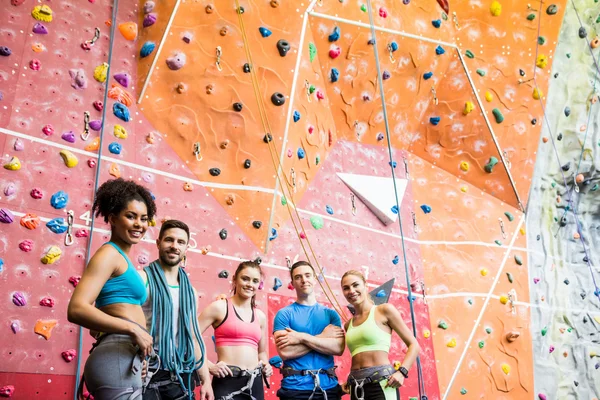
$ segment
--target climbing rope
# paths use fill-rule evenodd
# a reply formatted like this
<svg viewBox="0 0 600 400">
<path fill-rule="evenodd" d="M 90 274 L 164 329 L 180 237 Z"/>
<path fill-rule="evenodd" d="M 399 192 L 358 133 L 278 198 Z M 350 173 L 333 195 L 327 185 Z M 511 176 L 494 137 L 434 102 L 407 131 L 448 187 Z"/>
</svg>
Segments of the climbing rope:
<svg viewBox="0 0 600 400">
<path fill-rule="evenodd" d="M 563 215 L 565 216 L 569 209 L 572 209 L 575 221 L 585 255 L 585 259 L 589 269 L 595 289 L 594 294 L 600 301 L 600 292 L 594 274 L 591 262 L 583 234 L 583 228 L 578 215 L 577 208 L 573 202 L 573 194 L 569 187 L 564 171 L 560 167 L 560 172 L 562 177 L 565 188 L 568 192 L 568 197 L 567 206 Z M 542 110 L 544 121 L 547 127 L 557 162 L 559 166 L 563 166 L 562 165 L 550 123 L 549 123 L 542 97 L 541 95 L 539 100 Z M 533 81 L 535 88 L 538 88 L 536 77 L 537 75 L 537 66 L 534 65 Z M 539 37 L 541 29 L 541 22 L 543 13 L 539 12 L 538 27 L 537 37 Z M 537 60 L 539 55 L 539 43 L 537 43 L 534 64 Z M 581 25 L 581 20 L 573 2 L 572 4 Z M 598 67 L 597 69 L 594 82 L 594 91 L 598 75 Z M 588 126 L 593 106 L 592 103 L 588 117 Z M 582 156 L 584 151 L 585 141 L 582 146 Z M 541 0 L 539 9 L 542 9 L 543 1 Z M 596 61 L 593 53 L 591 54 L 596 64 Z M 591 52 L 591 48 L 588 42 L 588 48 Z M 586 137 L 589 128 L 586 127 Z"/>
<path fill-rule="evenodd" d="M 155 261 L 144 269 L 148 275 L 149 288 L 152 299 L 152 319 L 150 333 L 158 342 L 158 354 L 164 367 L 177 377 L 182 387 L 190 388 L 193 372 L 202 367 L 205 360 L 205 348 L 196 318 L 197 312 L 194 292 L 188 277 L 183 268 L 179 268 L 179 313 L 177 338 L 173 337 L 172 315 L 173 311 L 173 305 L 167 281 L 163 271 L 158 262 Z M 194 338 L 199 344 L 201 355 L 197 360 L 194 349 Z M 181 374 L 188 374 L 188 381 L 185 386 Z M 193 393 L 188 390 L 188 397 L 192 400 Z"/>
<path fill-rule="evenodd" d="M 409 305 L 410 309 L 413 334 L 417 338 L 416 319 L 414 309 L 410 275 L 409 271 L 404 237 L 400 203 L 399 200 L 394 168 L 393 152 L 391 143 L 390 134 L 382 75 L 377 45 L 375 26 L 373 16 L 371 0 L 366 0 L 369 18 L 372 39 L 374 42 L 373 44 L 379 88 L 381 95 L 382 108 L 390 163 L 389 161 L 394 189 L 400 234 L 402 251 L 403 255 L 408 295 Z M 416 357 L 419 393 L 420 399 L 427 399 L 421 364 L 419 356 Z"/>
<path fill-rule="evenodd" d="M 284 173 L 285 185 L 282 182 L 279 170 L 284 168 L 277 157 L 277 150 L 273 142 L 274 140 L 270 133 L 272 131 L 260 91 L 258 80 L 252 59 L 252 55 L 249 46 L 249 42 L 247 37 L 239 1 L 236 0 L 236 10 L 244 43 L 244 47 L 247 58 L 251 66 L 250 71 L 253 88 L 257 102 L 262 125 L 266 134 L 265 141 L 268 145 L 272 163 L 276 173 L 276 178 L 283 191 L 284 198 L 292 200 L 293 196 L 292 189 L 296 185 L 291 185 Z M 348 320 L 347 319 L 342 307 L 334 295 L 330 285 L 325 276 L 324 270 L 319 264 L 318 259 L 310 242 L 295 204 L 293 208 L 300 227 L 300 231 L 293 216 L 292 211 L 291 201 L 286 201 L 286 207 L 302 248 L 309 262 L 311 258 L 308 251 L 305 246 L 304 241 L 306 241 L 314 262 L 310 264 L 315 264 L 322 278 L 323 282 L 318 279 L 320 285 L 329 303 L 333 306 L 344 321 Z M 288 192 L 288 196 L 285 195 L 286 188 Z M 324 281 L 326 288 L 322 285 Z"/>
</svg>

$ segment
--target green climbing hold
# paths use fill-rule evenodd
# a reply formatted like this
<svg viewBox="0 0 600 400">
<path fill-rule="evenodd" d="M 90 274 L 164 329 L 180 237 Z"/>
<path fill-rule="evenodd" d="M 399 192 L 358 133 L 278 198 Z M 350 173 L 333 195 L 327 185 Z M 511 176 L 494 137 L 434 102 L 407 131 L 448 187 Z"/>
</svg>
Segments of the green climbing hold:
<svg viewBox="0 0 600 400">
<path fill-rule="evenodd" d="M 595 22 L 598 23 L 600 23 L 600 14 L 599 14 Z"/>
<path fill-rule="evenodd" d="M 547 332 L 547 327 L 544 327 L 541 332 L 542 336 L 545 336 Z"/>
<path fill-rule="evenodd" d="M 324 223 L 322 217 L 320 216 L 312 216 L 310 219 L 311 225 L 312 225 L 314 229 L 318 230 L 322 228 L 323 228 Z"/>
<path fill-rule="evenodd" d="M 567 53 L 566 56 L 566 57 L 570 59 L 571 57 L 571 53 Z"/>
<path fill-rule="evenodd" d="M 367 9 L 366 5 L 362 4 L 364 5 L 361 5 L 361 11 L 366 12 L 367 10 Z"/>
<path fill-rule="evenodd" d="M 567 330 L 569 333 L 572 332 L 572 328 L 570 326 Z"/>
<path fill-rule="evenodd" d="M 509 272 L 506 273 L 506 274 L 509 282 L 512 283 L 513 283 L 513 277 L 511 273 Z"/>
<path fill-rule="evenodd" d="M 287 201 L 285 197 L 281 197 L 281 203 L 283 206 L 287 205 Z"/>
<path fill-rule="evenodd" d="M 474 58 L 474 54 L 469 50 L 466 50 L 465 54 L 466 56 L 467 57 L 472 59 Z"/>
<path fill-rule="evenodd" d="M 310 62 L 312 63 L 317 53 L 317 49 L 315 45 L 313 43 L 309 43 L 309 50 Z"/>
<path fill-rule="evenodd" d="M 465 388 L 461 388 L 461 392 L 460 390 L 461 395 L 465 395 L 467 394 L 467 390 Z"/>
<path fill-rule="evenodd" d="M 504 121 L 504 117 L 502 113 L 498 108 L 494 108 L 492 111 L 492 113 L 494 116 L 496 123 L 500 124 L 501 123 Z"/>
<path fill-rule="evenodd" d="M 519 255 L 515 255 L 514 257 L 515 261 L 517 264 L 518 265 L 523 265 L 523 263 L 522 259 Z"/>
<path fill-rule="evenodd" d="M 478 345 L 480 349 L 484 347 L 485 344 L 483 340 L 481 341 L 480 342 L 479 340 Z"/>
<path fill-rule="evenodd" d="M 556 186 L 556 182 L 552 182 L 551 186 L 553 187 L 551 188 L 555 188 Z"/>
<path fill-rule="evenodd" d="M 514 216 L 509 212 L 505 212 L 504 214 L 508 219 L 511 223 L 514 219 Z"/>
<path fill-rule="evenodd" d="M 316 161 L 316 165 L 319 165 L 320 161 L 320 156 L 318 153 L 316 156 L 315 163 Z"/>
<path fill-rule="evenodd" d="M 484 167 L 484 170 L 488 173 L 492 173 L 493 171 L 494 166 L 498 163 L 498 158 L 491 156 L 488 162 Z"/>
<path fill-rule="evenodd" d="M 442 320 L 438 323 L 438 327 L 445 330 L 449 328 L 448 327 L 447 323 L 443 320 Z"/>
<path fill-rule="evenodd" d="M 470 298 L 467 300 L 470 305 L 472 305 L 473 304 L 473 300 Z"/>
<path fill-rule="evenodd" d="M 309 92 L 310 94 L 314 93 L 314 92 L 316 89 L 317 88 L 313 85 L 310 85 L 309 88 Z"/>
<path fill-rule="evenodd" d="M 488 328 L 485 329 L 485 330 L 487 334 L 491 334 L 492 333 L 492 329 L 488 327 Z"/>
<path fill-rule="evenodd" d="M 414 397 L 409 397 L 409 400 L 418 400 L 418 398 Z"/>
<path fill-rule="evenodd" d="M 591 191 L 594 192 L 598 190 L 599 186 L 600 185 L 596 184 L 592 187 Z"/>
<path fill-rule="evenodd" d="M 528 15 L 527 18 L 529 21 L 533 21 L 536 17 L 537 16 L 533 13 L 532 13 Z"/>
<path fill-rule="evenodd" d="M 496 240 L 494 241 L 498 246 L 502 246 L 502 242 L 500 240 Z"/>
<path fill-rule="evenodd" d="M 486 74 L 486 72 L 485 71 L 481 69 L 477 69 L 476 71 L 478 75 L 482 76 L 483 78 Z"/>
<path fill-rule="evenodd" d="M 546 40 L 543 36 L 539 36 L 538 39 L 538 44 L 540 45 L 544 45 L 546 41 Z"/>
</svg>

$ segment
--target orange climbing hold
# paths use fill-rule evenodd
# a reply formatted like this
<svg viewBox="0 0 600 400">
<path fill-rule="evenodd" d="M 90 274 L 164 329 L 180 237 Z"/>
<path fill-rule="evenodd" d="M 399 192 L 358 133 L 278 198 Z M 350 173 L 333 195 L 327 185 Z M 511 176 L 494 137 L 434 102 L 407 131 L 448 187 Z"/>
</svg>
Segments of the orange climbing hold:
<svg viewBox="0 0 600 400">
<path fill-rule="evenodd" d="M 108 97 L 121 103 L 128 107 L 129 107 L 133 104 L 134 100 L 132 96 L 122 88 L 116 84 L 113 83 L 111 88 L 108 92 Z"/>
<path fill-rule="evenodd" d="M 582 183 L 584 180 L 585 179 L 583 174 L 578 174 L 576 177 L 576 182 L 578 183 Z"/>
<path fill-rule="evenodd" d="M 96 151 L 99 149 L 100 143 L 100 139 L 99 137 L 95 137 L 92 142 L 87 145 L 84 149 L 84 150 L 89 151 Z"/>
<path fill-rule="evenodd" d="M 580 238 L 580 234 L 577 232 L 576 231 L 573 235 L 573 237 L 575 240 L 579 240 Z"/>
<path fill-rule="evenodd" d="M 119 167 L 116 163 L 112 163 L 110 166 L 109 170 L 109 174 L 117 179 L 121 177 L 121 173 Z"/>
<path fill-rule="evenodd" d="M 40 222 L 40 218 L 36 215 L 32 213 L 26 213 L 20 220 L 20 225 L 28 229 L 33 230 L 37 228 L 39 226 Z"/>
<path fill-rule="evenodd" d="M 126 22 L 118 25 L 118 28 L 120 32 L 126 40 L 133 41 L 137 38 L 138 28 L 136 23 L 134 22 Z"/>
<path fill-rule="evenodd" d="M 38 320 L 35 325 L 34 328 L 34 332 L 39 335 L 43 337 L 47 340 L 51 337 L 52 329 L 56 326 L 57 322 L 56 320 Z"/>
</svg>

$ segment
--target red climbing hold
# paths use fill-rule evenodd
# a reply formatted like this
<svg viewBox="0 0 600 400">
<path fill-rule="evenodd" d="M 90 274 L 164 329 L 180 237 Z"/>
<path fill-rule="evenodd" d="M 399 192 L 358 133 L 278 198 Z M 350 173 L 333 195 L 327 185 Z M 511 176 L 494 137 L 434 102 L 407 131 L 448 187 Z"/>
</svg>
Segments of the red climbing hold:
<svg viewBox="0 0 600 400">
<path fill-rule="evenodd" d="M 69 363 L 74 360 L 77 354 L 75 349 L 68 349 L 70 350 L 63 351 L 61 354 L 62 358 L 68 363 Z"/>
<path fill-rule="evenodd" d="M 7 385 L 0 388 L 0 397 L 10 398 L 13 394 L 15 389 L 14 386 L 10 385 Z"/>
<path fill-rule="evenodd" d="M 49 307 L 53 307 L 55 303 L 53 299 L 48 297 L 46 297 L 42 299 L 39 304 L 42 306 Z"/>
<path fill-rule="evenodd" d="M 437 0 L 437 1 L 440 6 L 445 12 L 447 15 L 449 12 L 449 5 L 448 0 Z"/>
<path fill-rule="evenodd" d="M 75 287 L 77 286 L 81 278 L 80 276 L 72 276 L 69 278 L 69 282 Z"/>
</svg>

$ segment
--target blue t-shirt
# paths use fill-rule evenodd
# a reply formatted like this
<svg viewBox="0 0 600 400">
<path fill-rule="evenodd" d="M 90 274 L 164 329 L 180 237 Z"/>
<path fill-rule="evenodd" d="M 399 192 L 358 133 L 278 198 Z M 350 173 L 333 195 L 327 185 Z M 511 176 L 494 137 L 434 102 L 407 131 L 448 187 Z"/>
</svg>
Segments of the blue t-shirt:
<svg viewBox="0 0 600 400">
<path fill-rule="evenodd" d="M 289 328 L 295 331 L 309 334 L 313 336 L 319 335 L 327 326 L 332 324 L 341 328 L 341 320 L 338 314 L 333 310 L 318 303 L 312 306 L 302 305 L 295 302 L 294 303 L 278 311 L 275 317 L 274 322 L 273 332 L 284 330 Z M 334 357 L 311 350 L 310 352 L 301 357 L 284 361 L 285 366 L 298 370 L 328 369 L 334 367 Z M 282 382 L 282 388 L 286 389 L 301 390 L 313 390 L 314 386 L 314 380 L 312 376 L 298 376 L 285 377 Z M 321 387 L 326 390 L 334 387 L 338 384 L 337 379 L 332 378 L 324 374 L 320 374 Z"/>
</svg>

